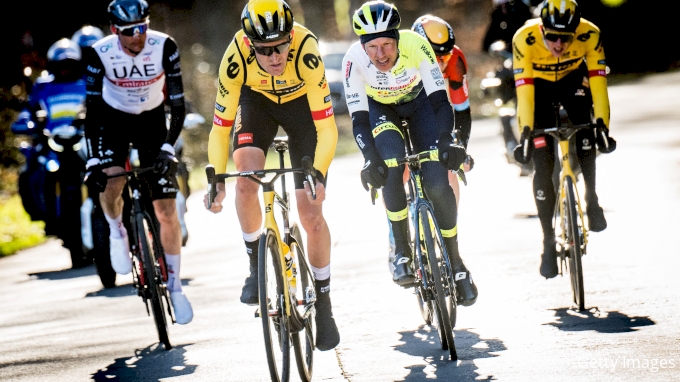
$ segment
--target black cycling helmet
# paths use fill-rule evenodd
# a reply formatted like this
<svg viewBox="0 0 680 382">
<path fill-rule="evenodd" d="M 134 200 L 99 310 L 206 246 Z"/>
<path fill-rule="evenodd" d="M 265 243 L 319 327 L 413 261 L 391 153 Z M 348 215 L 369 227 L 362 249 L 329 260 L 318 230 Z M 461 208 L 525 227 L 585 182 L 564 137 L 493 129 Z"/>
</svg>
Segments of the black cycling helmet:
<svg viewBox="0 0 680 382">
<path fill-rule="evenodd" d="M 455 44 L 455 36 L 452 28 L 447 22 L 440 18 L 432 15 L 425 15 L 418 18 L 414 23 L 411 29 L 427 39 L 434 51 L 436 55 L 446 55 L 451 53 Z"/>
<path fill-rule="evenodd" d="M 108 11 L 110 22 L 114 25 L 122 26 L 124 25 L 141 23 L 148 21 L 149 15 L 149 8 L 148 3 L 144 0 L 113 0 L 108 6 Z"/>
<path fill-rule="evenodd" d="M 285 37 L 290 34 L 294 24 L 294 20 L 292 12 L 287 3 L 283 0 L 250 0 L 245 6 L 242 12 L 241 19 L 241 25 L 244 32 L 251 41 L 262 42 L 275 41 Z"/>
<path fill-rule="evenodd" d="M 550 29 L 555 31 L 567 33 L 574 33 L 580 22 L 580 12 L 577 4 L 575 0 L 545 0 L 542 4 L 540 15 L 544 28 Z"/>
</svg>

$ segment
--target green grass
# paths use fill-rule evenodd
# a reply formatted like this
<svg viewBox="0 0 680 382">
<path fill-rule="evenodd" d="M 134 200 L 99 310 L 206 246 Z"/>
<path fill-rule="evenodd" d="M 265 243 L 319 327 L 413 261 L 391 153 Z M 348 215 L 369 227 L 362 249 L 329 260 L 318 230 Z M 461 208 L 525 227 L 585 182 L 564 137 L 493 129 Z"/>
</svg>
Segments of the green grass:
<svg viewBox="0 0 680 382">
<path fill-rule="evenodd" d="M 8 198 L 0 197 L 0 257 L 12 254 L 22 249 L 37 245 L 45 241 L 43 222 L 32 222 L 29 216 L 23 208 L 20 197 L 17 194 Z"/>
</svg>

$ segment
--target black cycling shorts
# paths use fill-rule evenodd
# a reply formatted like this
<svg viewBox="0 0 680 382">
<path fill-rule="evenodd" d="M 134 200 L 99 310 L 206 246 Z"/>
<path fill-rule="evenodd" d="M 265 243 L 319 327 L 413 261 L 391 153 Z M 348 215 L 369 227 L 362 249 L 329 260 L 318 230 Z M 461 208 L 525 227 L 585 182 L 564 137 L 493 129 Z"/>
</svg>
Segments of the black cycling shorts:
<svg viewBox="0 0 680 382">
<path fill-rule="evenodd" d="M 232 131 L 233 151 L 243 147 L 256 147 L 261 149 L 266 155 L 278 132 L 280 126 L 288 136 L 289 152 L 292 167 L 300 167 L 302 157 L 307 156 L 314 160 L 318 139 L 316 128 L 306 96 L 302 96 L 294 100 L 281 104 L 274 103 L 263 95 L 254 91 L 250 87 L 242 86 L 238 109 Z M 303 189 L 304 175 L 299 173 L 294 173 L 295 189 Z M 325 186 L 326 179 L 319 179 Z"/>
<path fill-rule="evenodd" d="M 91 144 L 98 146 L 93 148 L 94 153 L 101 161 L 104 168 L 115 166 L 125 167 L 130 152 L 131 144 L 138 151 L 141 168 L 152 166 L 160 151 L 161 146 L 165 143 L 167 134 L 166 119 L 163 103 L 155 109 L 136 115 L 123 112 L 106 105 L 101 112 L 105 114 L 101 119 L 102 123 L 99 142 Z M 152 200 L 171 198 L 175 198 L 178 191 L 178 184 L 175 171 L 171 170 L 164 175 L 159 174 L 149 171 L 142 175 L 149 185 Z"/>
</svg>

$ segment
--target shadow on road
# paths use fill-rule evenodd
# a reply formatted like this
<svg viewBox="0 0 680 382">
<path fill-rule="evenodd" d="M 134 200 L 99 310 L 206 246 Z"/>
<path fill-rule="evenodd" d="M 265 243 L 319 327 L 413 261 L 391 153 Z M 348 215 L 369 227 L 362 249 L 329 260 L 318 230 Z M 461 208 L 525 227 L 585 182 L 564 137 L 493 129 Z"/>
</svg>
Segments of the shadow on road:
<svg viewBox="0 0 680 382">
<path fill-rule="evenodd" d="M 34 273 L 28 275 L 32 277 L 35 277 L 40 280 L 61 280 L 70 279 L 89 276 L 96 275 L 96 269 L 94 264 L 82 268 L 72 269 L 72 268 L 55 271 L 51 271 Z"/>
<path fill-rule="evenodd" d="M 404 343 L 395 347 L 395 349 L 407 354 L 415 356 L 422 356 L 427 365 L 415 365 L 407 367 L 411 372 L 402 380 L 406 382 L 429 381 L 433 379 L 452 381 L 488 381 L 496 379 L 492 375 L 481 376 L 476 372 L 477 367 L 474 363 L 475 359 L 495 357 L 499 356 L 493 353 L 506 350 L 503 342 L 497 339 L 483 339 L 477 334 L 468 330 L 454 330 L 458 362 L 450 362 L 449 357 L 449 351 L 441 349 L 436 328 L 422 324 L 417 331 L 408 331 L 400 332 Z"/>
<path fill-rule="evenodd" d="M 563 331 L 582 331 L 593 330 L 602 333 L 618 333 L 636 331 L 636 327 L 655 325 L 656 323 L 648 317 L 642 316 L 638 316 L 630 317 L 617 311 L 601 312 L 596 308 L 592 308 L 585 312 L 578 312 L 568 308 L 554 309 L 557 322 L 546 323 L 545 325 L 551 325 Z"/>
<path fill-rule="evenodd" d="M 165 351 L 161 345 L 155 344 L 143 349 L 137 349 L 134 356 L 127 358 L 117 358 L 114 363 L 98 371 L 91 376 L 94 381 L 108 382 L 119 381 L 158 381 L 163 378 L 170 378 L 194 373 L 197 365 L 186 365 L 184 355 L 186 351 L 184 348 L 192 344 L 179 345 L 175 346 L 169 351 Z"/>
<path fill-rule="evenodd" d="M 103 288 L 97 291 L 87 293 L 85 297 L 106 297 L 111 298 L 126 297 L 132 295 L 136 295 L 137 291 L 131 283 L 122 285 L 118 285 L 112 288 Z M 191 278 L 181 279 L 182 286 L 187 286 L 192 280 Z"/>
</svg>

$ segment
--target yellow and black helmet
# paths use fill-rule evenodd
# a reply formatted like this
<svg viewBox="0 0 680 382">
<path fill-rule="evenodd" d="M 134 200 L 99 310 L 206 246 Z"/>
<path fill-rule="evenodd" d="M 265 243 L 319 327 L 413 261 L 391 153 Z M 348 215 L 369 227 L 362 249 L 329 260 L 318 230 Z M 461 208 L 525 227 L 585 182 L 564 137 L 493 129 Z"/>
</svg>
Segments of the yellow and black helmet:
<svg viewBox="0 0 680 382">
<path fill-rule="evenodd" d="M 244 8 L 241 17 L 242 28 L 247 37 L 252 41 L 265 42 L 278 40 L 288 35 L 293 28 L 294 21 L 292 12 L 287 3 L 283 0 L 250 0 Z"/>
<path fill-rule="evenodd" d="M 545 0 L 542 4 L 540 15 L 542 23 L 545 28 L 561 32 L 570 33 L 574 33 L 580 22 L 580 12 L 577 4 L 575 0 Z"/>
<path fill-rule="evenodd" d="M 432 15 L 425 15 L 418 18 L 414 23 L 411 29 L 427 39 L 432 47 L 436 55 L 446 55 L 452 52 L 455 42 L 455 36 L 452 28 L 447 22 L 440 18 Z"/>
<path fill-rule="evenodd" d="M 394 30 L 398 30 L 401 20 L 397 7 L 381 0 L 365 2 L 360 8 L 356 10 L 353 16 L 353 28 L 355 33 L 359 36 L 382 33 Z"/>
</svg>

